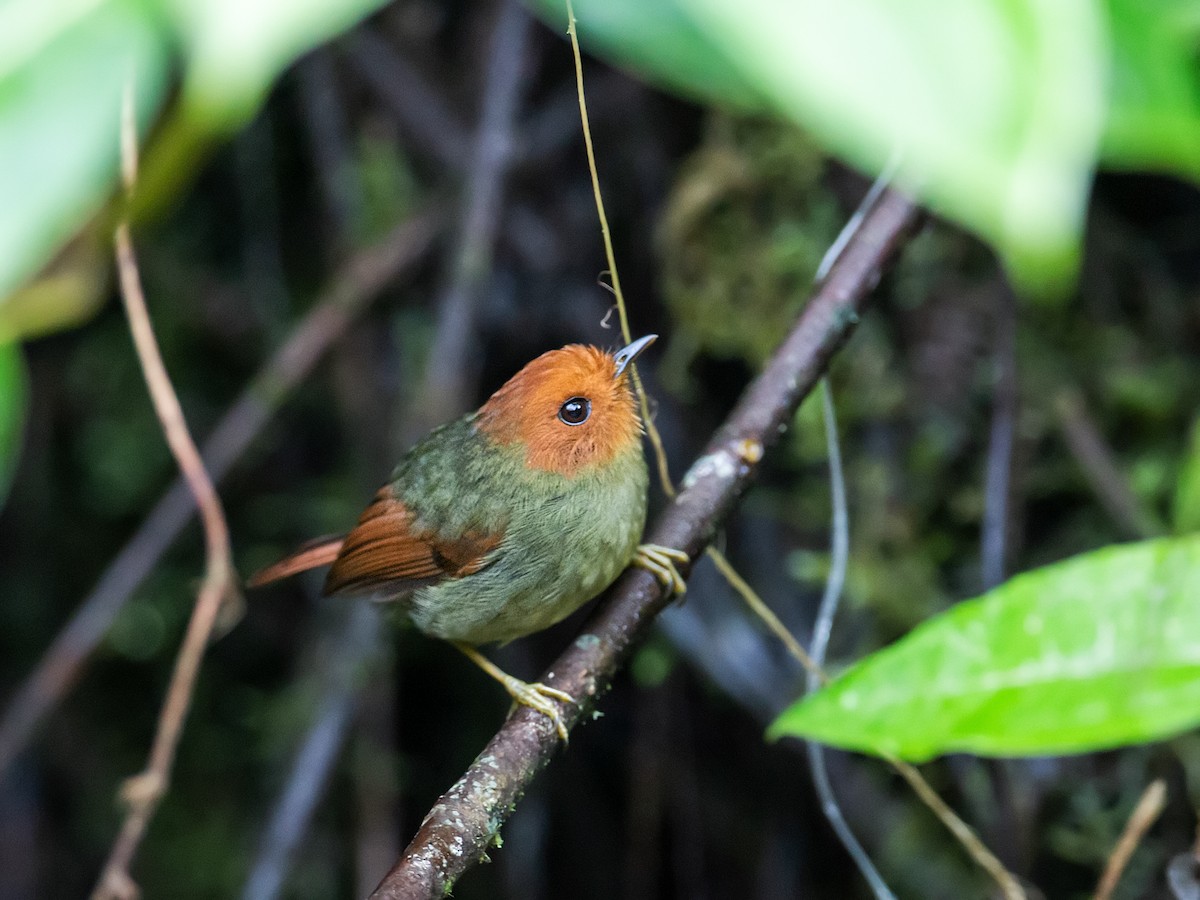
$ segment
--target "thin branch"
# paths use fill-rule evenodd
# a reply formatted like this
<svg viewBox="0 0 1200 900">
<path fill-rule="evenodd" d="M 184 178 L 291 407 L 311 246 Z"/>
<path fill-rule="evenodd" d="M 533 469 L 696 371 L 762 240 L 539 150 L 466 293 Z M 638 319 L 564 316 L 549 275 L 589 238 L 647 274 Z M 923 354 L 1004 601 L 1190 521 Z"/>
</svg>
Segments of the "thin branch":
<svg viewBox="0 0 1200 900">
<path fill-rule="evenodd" d="M 345 56 L 354 70 L 391 111 L 404 135 L 410 139 L 412 145 L 424 152 L 441 165 L 456 172 L 465 172 L 471 160 L 468 155 L 469 132 L 432 83 L 392 44 L 369 28 L 360 28 L 347 42 Z"/>
<path fill-rule="evenodd" d="M 236 592 L 227 527 L 218 496 L 193 441 L 157 345 L 144 298 L 127 221 L 119 223 L 115 235 L 117 263 L 122 294 L 136 350 L 164 436 L 201 513 L 206 550 L 205 573 L 160 715 L 146 770 L 123 785 L 122 797 L 129 809 L 92 897 L 97 898 L 133 898 L 138 894 L 129 870 L 149 823 L 167 789 L 183 725 L 189 709 L 201 661 L 223 602 Z M 125 89 L 121 129 L 122 169 L 127 192 L 132 194 L 136 178 L 136 129 L 133 110 L 131 82 Z"/>
<path fill-rule="evenodd" d="M 705 552 L 728 583 L 742 598 L 746 604 L 803 667 L 808 675 L 822 681 L 826 680 L 820 665 L 803 647 L 787 627 L 745 579 L 740 575 L 722 552 L 714 546 L 709 545 Z"/>
<path fill-rule="evenodd" d="M 323 693 L 316 707 L 316 714 L 294 758 L 283 790 L 275 802 L 258 852 L 242 891 L 243 900 L 272 900 L 280 894 L 301 841 L 307 833 L 313 813 L 325 789 L 357 707 L 363 684 L 364 660 L 378 653 L 380 642 L 380 612 L 373 604 L 354 604 L 347 609 L 338 632 L 319 655 L 322 663 L 312 679 L 321 685 Z"/>
<path fill-rule="evenodd" d="M 409 438 L 417 439 L 442 420 L 448 411 L 465 407 L 469 388 L 478 374 L 477 354 L 473 353 L 474 327 L 480 297 L 490 276 L 496 239 L 502 219 L 505 183 L 514 158 L 516 117 L 526 85 L 533 21 L 517 0 L 503 0 L 492 31 L 482 93 L 485 97 L 472 151 L 472 160 L 461 202 L 461 226 L 459 240 L 450 261 L 447 286 L 438 300 L 437 330 L 419 394 L 424 402 L 411 422 Z"/>
<path fill-rule="evenodd" d="M 1147 832 L 1161 814 L 1166 804 L 1166 785 L 1164 779 L 1156 779 L 1145 789 L 1130 816 L 1107 863 L 1094 895 L 1094 900 L 1110 900 L 1130 859 Z"/>
<path fill-rule="evenodd" d="M 1055 400 L 1055 407 L 1068 447 L 1078 462 L 1101 505 L 1113 520 L 1131 537 L 1147 537 L 1162 534 L 1166 529 L 1155 513 L 1135 495 L 1117 464 L 1113 451 L 1106 442 L 1088 410 L 1083 396 L 1075 389 L 1067 388 L 1060 391 Z"/>
<path fill-rule="evenodd" d="M 203 461 L 212 477 L 219 481 L 241 457 L 281 404 L 379 293 L 427 255 L 442 227 L 442 215 L 424 211 L 399 226 L 377 244 L 351 257 L 316 301 L 312 308 L 223 416 L 204 445 Z M 196 512 L 195 501 L 180 478 L 160 498 L 142 524 L 109 565 L 10 702 L 0 723 L 0 779 L 5 775 L 47 714 L 57 706 L 80 677 L 83 667 L 126 603 Z"/>
<path fill-rule="evenodd" d="M 1016 354 L 1016 302 L 1006 283 L 1001 289 L 997 301 L 994 353 L 995 375 L 992 416 L 987 453 L 984 512 L 981 537 L 981 562 L 982 586 L 985 591 L 994 588 L 1005 579 L 1009 554 L 1011 485 L 1019 390 Z"/>
<path fill-rule="evenodd" d="M 584 86 L 583 68 L 576 21 L 571 0 L 566 0 L 568 28 L 576 75 L 576 88 L 585 147 L 595 203 L 601 231 L 611 285 L 618 313 L 622 337 L 627 344 L 633 340 L 629 322 L 599 180 Z M 654 451 L 661 487 L 668 498 L 674 497 L 675 490 L 667 464 L 665 449 L 651 414 L 648 396 L 641 381 L 637 367 L 634 363 L 630 368 L 631 377 L 639 402 L 641 418 Z"/>
<path fill-rule="evenodd" d="M 908 237 L 918 221 L 918 209 L 905 196 L 889 190 L 871 210 L 858 233 L 805 308 L 787 337 L 685 477 L 679 494 L 660 517 L 649 538 L 654 543 L 684 550 L 694 561 L 748 487 L 765 449 L 775 443 L 801 400 L 813 388 L 834 353 L 848 337 L 883 268 Z M 466 773 L 437 802 L 397 864 L 371 896 L 380 899 L 442 897 L 464 871 L 481 860 L 527 786 L 560 745 L 553 727 L 543 715 L 521 708 L 508 719 Z M 643 569 L 627 570 L 583 627 L 583 631 L 540 680 L 579 699 L 562 711 L 569 728 L 583 718 L 637 643 L 645 637 L 655 615 L 669 602 L 656 579 Z"/>
<path fill-rule="evenodd" d="M 849 557 L 849 519 L 846 487 L 837 430 L 837 421 L 829 378 L 822 378 L 822 401 L 831 489 L 832 509 L 830 570 L 813 628 L 811 655 L 815 670 L 809 669 L 806 679 L 806 693 L 813 693 L 827 679 L 821 668 L 824 664 L 833 623 L 842 594 Z M 805 745 L 815 788 L 825 817 L 878 900 L 895 900 L 895 896 L 852 831 L 833 790 L 823 745 L 810 741 Z"/>
<path fill-rule="evenodd" d="M 897 759 L 888 759 L 889 763 L 908 783 L 921 800 L 968 851 L 975 862 L 997 882 L 1007 900 L 1026 900 L 1026 893 L 1017 880 L 978 838 L 973 831 L 933 789 L 916 768 L 908 763 Z"/>
</svg>

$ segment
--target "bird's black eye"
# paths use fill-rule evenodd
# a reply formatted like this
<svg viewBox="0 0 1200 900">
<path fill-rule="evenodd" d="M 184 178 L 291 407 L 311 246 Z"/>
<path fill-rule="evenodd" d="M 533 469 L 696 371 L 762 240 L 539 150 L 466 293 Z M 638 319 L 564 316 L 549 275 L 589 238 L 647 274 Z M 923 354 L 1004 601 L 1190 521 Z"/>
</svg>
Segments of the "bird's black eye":
<svg viewBox="0 0 1200 900">
<path fill-rule="evenodd" d="M 581 397 L 573 397 L 563 403 L 558 413 L 558 417 L 563 423 L 573 426 L 580 425 L 587 421 L 591 412 L 591 403 L 588 399 Z"/>
</svg>

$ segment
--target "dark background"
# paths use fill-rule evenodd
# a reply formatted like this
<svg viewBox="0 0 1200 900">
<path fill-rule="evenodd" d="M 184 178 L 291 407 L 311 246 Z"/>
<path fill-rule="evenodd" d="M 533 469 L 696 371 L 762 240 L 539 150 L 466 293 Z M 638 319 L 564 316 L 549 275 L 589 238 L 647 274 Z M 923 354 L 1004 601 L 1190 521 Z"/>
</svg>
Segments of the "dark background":
<svg viewBox="0 0 1200 900">
<path fill-rule="evenodd" d="M 249 573 L 309 537 L 346 529 L 415 435 L 476 405 L 532 356 L 570 341 L 619 346 L 600 238 L 579 128 L 569 45 L 531 19 L 519 59 L 509 158 L 482 181 L 474 134 L 499 101 L 487 70 L 497 16 L 495 6 L 399 1 L 349 36 L 301 61 L 282 81 L 257 121 L 211 157 L 170 211 L 136 233 L 142 273 L 162 350 L 194 433 L 202 438 L 347 261 L 418 210 L 439 209 L 447 222 L 433 250 L 391 283 L 273 417 L 220 487 L 240 572 Z M 1200 199 L 1193 189 L 1163 178 L 1100 176 L 1096 186 L 1078 290 L 1059 300 L 1014 301 L 989 250 L 950 226 L 931 220 L 879 288 L 868 315 L 832 369 L 851 503 L 852 557 L 831 655 L 836 664 L 864 655 L 983 586 L 985 557 L 1013 572 L 1172 526 L 1172 499 L 1200 395 Z M 209 650 L 169 792 L 133 870 L 149 899 L 238 896 L 261 854 L 268 821 L 286 784 L 322 784 L 321 766 L 292 765 L 314 721 L 340 746 L 312 820 L 283 816 L 302 835 L 282 895 L 299 898 L 361 895 L 373 887 L 437 796 L 463 771 L 505 715 L 507 697 L 452 649 L 345 602 L 320 601 L 318 578 L 249 593 L 242 618 Z M 851 898 L 867 892 L 815 805 L 802 744 L 763 742 L 764 724 L 801 689 L 800 674 L 711 568 L 700 566 L 687 595 L 601 703 L 602 718 L 580 729 L 503 828 L 504 846 L 456 887 L 456 897 Z M 678 478 L 802 306 L 818 260 L 867 187 L 789 126 L 674 100 L 590 59 L 586 71 L 598 160 L 633 331 L 663 336 L 642 365 Z M 174 476 L 115 297 L 88 326 L 29 344 L 32 408 L 18 480 L 0 518 L 0 706 L 6 702 Z M 141 768 L 203 563 L 201 534 L 193 523 L 131 598 L 78 683 L 0 784 L 0 899 L 86 896 L 118 826 L 117 786 Z M 1162 868 L 1194 838 L 1192 793 L 1200 745 L 1192 734 L 1161 744 L 1071 759 L 993 762 L 958 756 L 927 767 L 927 776 L 1012 868 L 1054 899 L 1087 896 L 1136 797 L 1152 777 L 1166 777 L 1171 803 L 1133 861 L 1118 897 L 1167 897 Z M 828 564 L 829 494 L 819 404 L 808 403 L 720 540 L 735 564 L 805 641 Z M 985 897 L 990 884 L 888 768 L 863 758 L 829 754 L 834 783 L 850 822 L 901 897 Z M 579 617 L 492 654 L 510 671 L 531 679 L 572 636 Z M 463 344 L 437 359 L 445 306 L 459 295 L 473 311 Z M 984 486 L 996 423 L 1016 437 L 998 492 Z M 1006 497 L 1003 551 L 982 549 L 981 521 Z M 499 204 L 472 227 L 464 210 L 493 188 Z M 1089 451 L 1116 463 L 1106 482 Z"/>
</svg>

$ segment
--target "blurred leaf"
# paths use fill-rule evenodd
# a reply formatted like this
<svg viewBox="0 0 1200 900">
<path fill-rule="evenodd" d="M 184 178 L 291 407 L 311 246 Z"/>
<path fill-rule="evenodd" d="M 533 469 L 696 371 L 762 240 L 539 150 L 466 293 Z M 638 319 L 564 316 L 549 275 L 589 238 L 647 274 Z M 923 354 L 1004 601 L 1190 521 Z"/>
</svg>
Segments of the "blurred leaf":
<svg viewBox="0 0 1200 900">
<path fill-rule="evenodd" d="M 125 82 L 132 73 L 137 92 L 136 108 L 143 123 L 154 119 L 167 82 L 172 48 L 181 44 L 188 54 L 183 116 L 168 133 L 175 144 L 164 153 L 169 188 L 179 187 L 178 165 L 192 168 L 208 136 L 224 136 L 251 116 L 277 74 L 307 49 L 330 38 L 382 4 L 380 0 L 255 0 L 63 0 L 0 0 L 0 198 L 0 245 L 6 249 L 0 261 L 0 302 L 39 268 L 56 249 L 94 215 L 113 188 L 117 176 L 119 110 Z M 67 324 L 71 316 L 63 312 L 87 293 L 59 284 L 46 296 L 58 305 L 39 320 Z M 173 23 L 179 33 L 173 36 L 164 26 Z"/>
<path fill-rule="evenodd" d="M 184 90 L 188 114 L 196 117 L 213 130 L 233 130 L 252 115 L 277 75 L 304 53 L 346 29 L 384 4 L 383 0 L 253 0 L 160 0 L 175 20 L 189 56 Z"/>
<path fill-rule="evenodd" d="M 1182 469 L 1178 478 L 1173 509 L 1174 530 L 1177 534 L 1200 530 L 1200 417 L 1198 417 L 1192 427 L 1189 449 L 1183 460 Z"/>
<path fill-rule="evenodd" d="M 870 171 L 879 171 L 893 152 L 901 153 L 899 179 L 936 209 L 982 234 L 1004 254 L 1017 280 L 1028 288 L 1059 282 L 1075 273 L 1080 229 L 1103 120 L 1108 53 L 1104 24 L 1094 0 L 965 0 L 952 4 L 928 0 L 863 0 L 834 4 L 805 0 L 750 0 L 735 5 L 719 0 L 679 0 L 706 32 L 787 113 L 810 129 L 834 151 Z"/>
<path fill-rule="evenodd" d="M 1114 61 L 1109 114 L 1103 141 L 1103 161 L 1118 167 L 1161 169 L 1196 180 L 1200 178 L 1200 79 L 1193 57 L 1197 42 L 1194 25 L 1183 20 L 1184 3 L 1179 0 L 1106 0 L 1113 42 Z M 1194 10 L 1195 4 L 1189 1 L 1185 4 Z"/>
<path fill-rule="evenodd" d="M 0 304 L 99 208 L 116 177 L 118 158 L 118 123 L 122 89 L 130 73 L 136 73 L 137 108 L 145 119 L 153 114 L 162 92 L 165 66 L 160 37 L 140 4 L 120 0 L 47 3 L 42 0 L 7 0 L 0 8 L 0 198 L 0 247 Z"/>
<path fill-rule="evenodd" d="M 27 405 L 27 388 L 25 368 L 19 346 L 14 343 L 0 343 L 0 508 L 4 504 L 20 454 L 21 440 Z"/>
<path fill-rule="evenodd" d="M 109 264 L 98 243 L 86 231 L 82 238 L 71 243 L 39 277 L 9 295 L 0 306 L 0 342 L 29 339 L 79 324 L 91 318 L 99 309 L 106 297 L 109 285 Z"/>
<path fill-rule="evenodd" d="M 1045 293 L 1061 292 L 1075 274 L 1083 215 L 1098 154 L 1115 166 L 1157 168 L 1200 179 L 1200 94 L 1193 58 L 1198 18 L 1185 0 L 964 0 L 953 5 L 929 0 L 850 0 L 836 5 L 809 0 L 751 0 L 736 4 L 720 0 L 580 0 L 576 4 L 581 40 L 609 57 L 683 93 L 751 108 L 773 107 L 808 128 L 829 149 L 869 172 L 879 172 L 895 150 L 902 152 L 898 180 L 930 206 L 980 234 L 1000 251 L 1020 286 Z M 529 0 L 553 23 L 565 21 L 557 0 Z"/>
<path fill-rule="evenodd" d="M 1200 723 L 1200 579 L 1200 537 L 1155 540 L 1106 548 L 1021 575 L 980 598 L 962 603 L 923 624 L 895 644 L 864 659 L 825 688 L 790 707 L 770 726 L 769 736 L 795 735 L 846 748 L 916 760 L 954 751 L 1003 755 L 1044 755 L 1085 751 L 1166 737 Z"/>
<path fill-rule="evenodd" d="M 703 102 L 727 104 L 749 110 L 762 110 L 770 107 L 766 98 L 739 69 L 724 58 L 721 43 L 712 40 L 697 26 L 678 0 L 580 0 L 574 4 L 580 41 L 621 66 L 634 69 L 658 85 Z M 526 0 L 527 5 L 559 33 L 565 34 L 567 26 L 565 0 Z"/>
</svg>

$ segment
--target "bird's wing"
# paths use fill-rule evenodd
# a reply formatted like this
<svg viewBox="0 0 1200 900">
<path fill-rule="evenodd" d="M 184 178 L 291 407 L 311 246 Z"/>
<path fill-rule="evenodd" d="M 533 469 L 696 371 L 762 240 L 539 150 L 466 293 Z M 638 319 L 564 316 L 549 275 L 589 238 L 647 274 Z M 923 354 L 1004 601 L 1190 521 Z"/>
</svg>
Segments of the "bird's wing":
<svg viewBox="0 0 1200 900">
<path fill-rule="evenodd" d="M 362 515 L 357 526 L 346 537 L 328 575 L 325 586 L 325 594 L 374 592 L 401 596 L 414 590 L 446 579 L 474 574 L 489 565 L 491 553 L 501 544 L 504 534 L 470 531 L 459 537 L 451 538 L 416 529 L 415 518 L 408 508 L 386 487 L 381 489 Z"/>
</svg>

